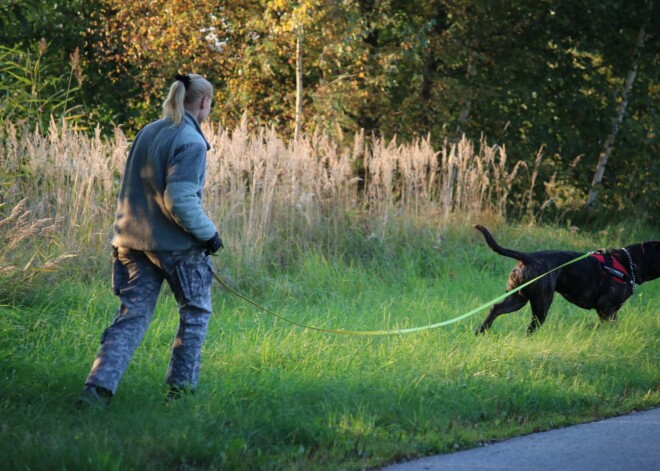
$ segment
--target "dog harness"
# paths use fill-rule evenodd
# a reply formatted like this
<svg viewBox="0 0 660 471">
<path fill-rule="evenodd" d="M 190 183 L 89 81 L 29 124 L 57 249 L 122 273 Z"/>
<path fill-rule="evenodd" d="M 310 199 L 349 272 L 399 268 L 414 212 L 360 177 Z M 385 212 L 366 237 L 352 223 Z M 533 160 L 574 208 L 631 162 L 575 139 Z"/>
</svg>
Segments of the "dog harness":
<svg viewBox="0 0 660 471">
<path fill-rule="evenodd" d="M 620 262 L 604 249 L 592 252 L 591 256 L 595 258 L 600 264 L 602 273 L 607 276 L 608 276 L 615 282 L 621 284 L 629 284 L 633 285 L 634 281 L 627 270 Z"/>
</svg>

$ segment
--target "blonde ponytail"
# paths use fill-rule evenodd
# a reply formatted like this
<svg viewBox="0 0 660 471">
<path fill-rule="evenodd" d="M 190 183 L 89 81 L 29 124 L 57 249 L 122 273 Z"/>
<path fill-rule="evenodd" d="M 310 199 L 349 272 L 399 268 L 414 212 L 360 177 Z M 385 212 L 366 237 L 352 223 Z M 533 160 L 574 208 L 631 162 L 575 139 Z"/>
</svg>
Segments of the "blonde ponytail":
<svg viewBox="0 0 660 471">
<path fill-rule="evenodd" d="M 213 86 L 204 78 L 197 74 L 193 74 L 181 75 L 177 74 L 176 79 L 170 87 L 168 95 L 163 104 L 163 117 L 172 119 L 176 126 L 180 126 L 183 121 L 186 107 L 186 105 L 191 106 L 199 99 L 204 96 L 210 99 L 213 97 Z"/>
<path fill-rule="evenodd" d="M 163 116 L 167 118 L 171 118 L 175 125 L 178 126 L 182 123 L 184 116 L 184 104 L 186 92 L 184 83 L 182 81 L 176 80 L 171 86 L 167 97 L 163 105 Z"/>
</svg>

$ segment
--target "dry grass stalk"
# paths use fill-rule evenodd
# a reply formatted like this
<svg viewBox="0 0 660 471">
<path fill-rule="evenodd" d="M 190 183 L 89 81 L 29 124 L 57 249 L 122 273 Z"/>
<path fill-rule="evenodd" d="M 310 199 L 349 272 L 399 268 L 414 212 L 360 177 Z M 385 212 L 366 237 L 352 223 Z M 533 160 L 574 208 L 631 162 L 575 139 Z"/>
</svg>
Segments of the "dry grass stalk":
<svg viewBox="0 0 660 471">
<path fill-rule="evenodd" d="M 54 270 L 61 267 L 61 262 L 74 256 L 71 252 L 52 256 L 43 255 L 42 247 L 49 245 L 57 234 L 59 223 L 49 218 L 34 218 L 32 211 L 25 209 L 29 199 L 25 198 L 15 205 L 8 216 L 0 220 L 0 275 L 2 279 L 2 284 L 7 285 L 18 286 L 39 272 Z M 0 292 L 7 290 L 6 285 Z"/>
</svg>

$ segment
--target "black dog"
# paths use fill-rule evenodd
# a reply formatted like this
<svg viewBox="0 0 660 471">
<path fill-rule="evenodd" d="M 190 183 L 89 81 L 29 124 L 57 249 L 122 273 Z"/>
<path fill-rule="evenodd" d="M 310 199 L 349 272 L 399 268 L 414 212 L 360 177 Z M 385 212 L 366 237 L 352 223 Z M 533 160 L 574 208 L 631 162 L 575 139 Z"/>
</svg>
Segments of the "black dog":
<svg viewBox="0 0 660 471">
<path fill-rule="evenodd" d="M 553 272 L 494 305 L 483 323 L 477 330 L 477 334 L 485 332 L 499 315 L 520 310 L 529 300 L 532 311 L 532 319 L 527 329 L 528 334 L 534 332 L 545 320 L 556 291 L 568 301 L 584 309 L 595 309 L 601 320 L 615 320 L 617 312 L 625 301 L 633 294 L 634 286 L 660 277 L 660 241 L 648 241 L 623 248 L 596 252 L 590 256 Z M 497 243 L 488 229 L 479 225 L 473 226 L 482 233 L 489 247 L 498 254 L 519 260 L 509 276 L 507 284 L 507 291 L 511 291 L 524 283 L 580 256 L 579 252 L 565 251 L 546 251 L 526 253 L 504 248 Z"/>
</svg>

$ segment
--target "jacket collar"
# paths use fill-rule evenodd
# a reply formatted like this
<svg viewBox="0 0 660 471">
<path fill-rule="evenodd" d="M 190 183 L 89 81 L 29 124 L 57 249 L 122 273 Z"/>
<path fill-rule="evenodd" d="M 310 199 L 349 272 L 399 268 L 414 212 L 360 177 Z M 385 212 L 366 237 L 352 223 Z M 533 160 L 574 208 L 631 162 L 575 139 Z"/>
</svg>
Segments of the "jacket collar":
<svg viewBox="0 0 660 471">
<path fill-rule="evenodd" d="M 199 124 L 192 114 L 191 114 L 187 111 L 185 111 L 184 119 L 187 124 L 191 126 L 201 135 L 205 142 L 206 143 L 207 151 L 210 150 L 211 147 L 204 135 Z"/>
</svg>

